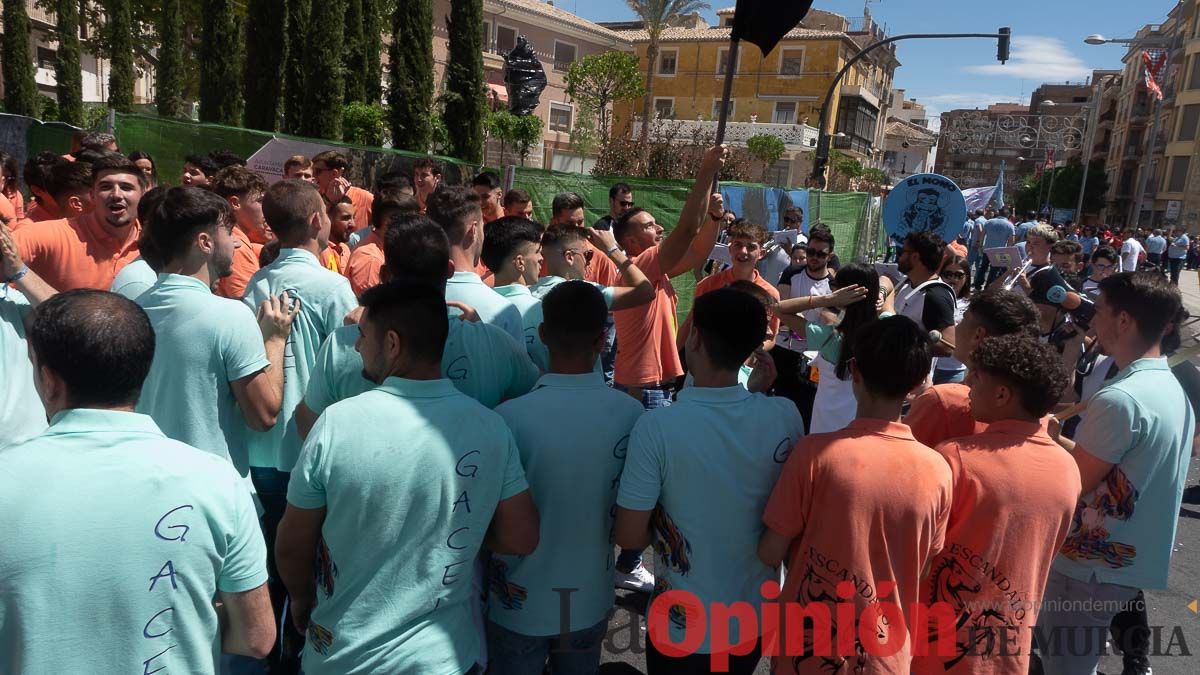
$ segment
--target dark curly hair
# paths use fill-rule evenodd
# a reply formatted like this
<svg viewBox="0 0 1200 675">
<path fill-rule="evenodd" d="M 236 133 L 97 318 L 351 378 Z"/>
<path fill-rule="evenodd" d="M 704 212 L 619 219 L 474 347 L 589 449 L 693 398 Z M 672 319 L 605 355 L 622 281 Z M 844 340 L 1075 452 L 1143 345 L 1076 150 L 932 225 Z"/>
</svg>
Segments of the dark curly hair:
<svg viewBox="0 0 1200 675">
<path fill-rule="evenodd" d="M 986 337 L 972 353 L 972 368 L 1001 380 L 1014 389 L 1021 408 L 1030 415 L 1040 418 L 1050 412 L 1059 400 L 1068 383 L 1068 379 L 1061 366 L 1060 357 L 1055 347 L 1021 335 Z"/>
</svg>

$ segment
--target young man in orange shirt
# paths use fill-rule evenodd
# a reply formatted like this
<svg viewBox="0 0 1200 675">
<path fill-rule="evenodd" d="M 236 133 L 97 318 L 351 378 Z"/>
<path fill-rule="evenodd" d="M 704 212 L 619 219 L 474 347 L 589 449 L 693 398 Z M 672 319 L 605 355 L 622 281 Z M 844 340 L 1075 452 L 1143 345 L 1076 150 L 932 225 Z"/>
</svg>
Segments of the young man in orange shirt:
<svg viewBox="0 0 1200 675">
<path fill-rule="evenodd" d="M 533 219 L 533 209 L 531 197 L 527 191 L 518 188 L 514 188 L 505 193 L 503 201 L 504 216 L 515 216 L 529 219 Z"/>
<path fill-rule="evenodd" d="M 285 161 L 283 169 L 283 179 L 294 179 L 303 180 L 308 182 L 315 183 L 312 167 L 312 162 L 307 156 L 297 154 L 290 157 Z"/>
<path fill-rule="evenodd" d="M 231 166 L 221 170 L 211 179 L 209 187 L 229 203 L 234 213 L 236 226 L 232 234 L 239 245 L 235 250 L 230 274 L 219 279 L 215 294 L 228 298 L 241 300 L 248 281 L 259 268 L 259 255 L 263 246 L 273 238 L 263 215 L 262 202 L 267 189 L 266 182 L 256 173 L 241 166 Z"/>
<path fill-rule="evenodd" d="M 59 206 L 50 193 L 51 179 L 51 173 L 54 166 L 68 163 L 59 156 L 51 152 L 40 152 L 27 160 L 24 167 L 23 178 L 34 198 L 35 203 L 26 210 L 26 223 L 58 219 L 62 217 Z"/>
<path fill-rule="evenodd" d="M 676 294 L 670 278 L 689 272 L 707 259 L 716 240 L 718 223 L 706 217 L 713 179 L 724 163 L 727 150 L 723 145 L 707 149 L 677 226 L 665 237 L 663 228 L 648 211 L 638 207 L 628 210 L 614 225 L 613 234 L 617 242 L 655 287 L 655 299 L 648 304 L 614 313 L 618 342 L 614 379 L 615 385 L 641 401 L 647 409 L 669 406 L 676 380 L 684 373 L 676 345 Z"/>
<path fill-rule="evenodd" d="M 1018 334 L 1033 339 L 1037 338 L 1039 312 L 1036 306 L 1020 292 L 993 289 L 974 294 L 962 321 L 957 325 L 953 356 L 970 367 L 971 354 L 985 338 Z M 982 432 L 987 424 L 972 417 L 969 401 L 969 387 L 963 383 L 946 383 L 932 386 L 914 398 L 904 421 L 910 427 L 915 438 L 923 444 L 934 447 L 947 440 Z"/>
<path fill-rule="evenodd" d="M 59 215 L 56 219 L 69 218 L 91 212 L 93 206 L 92 194 L 93 178 L 93 171 L 91 162 L 64 162 L 51 168 L 48 187 Z"/>
<path fill-rule="evenodd" d="M 423 158 L 416 161 L 413 166 L 413 178 L 412 183 L 421 214 L 425 214 L 428 197 L 441 185 L 442 168 L 440 163 L 428 158 Z"/>
<path fill-rule="evenodd" d="M 486 171 L 477 175 L 472 182 L 472 188 L 480 198 L 480 205 L 485 224 L 504 216 L 504 210 L 501 204 L 503 193 L 499 177 L 494 172 Z"/>
<path fill-rule="evenodd" d="M 344 197 L 349 197 L 354 206 L 355 216 L 355 223 L 358 229 L 368 227 L 371 223 L 371 214 L 373 194 L 367 190 L 353 186 L 344 175 L 349 164 L 344 154 L 331 150 L 316 154 L 312 159 L 312 167 L 313 177 L 327 205 L 337 203 Z"/>
<path fill-rule="evenodd" d="M 347 260 L 344 274 L 350 281 L 352 289 L 357 296 L 361 296 L 366 290 L 380 283 L 381 270 L 385 263 L 383 247 L 384 236 L 391 221 L 399 215 L 416 214 L 419 208 L 415 199 L 410 195 L 400 190 L 389 188 L 378 193 L 373 203 L 372 216 L 372 230 L 351 252 Z"/>
<path fill-rule="evenodd" d="M 779 292 L 776 287 L 762 277 L 756 266 L 763 256 L 765 245 L 769 238 L 767 231 L 762 226 L 744 220 L 733 223 L 727 230 L 731 266 L 727 269 L 713 274 L 700 281 L 695 288 L 694 297 L 699 297 L 711 291 L 731 285 L 734 281 L 743 280 L 750 281 L 762 289 L 776 302 L 780 300 Z M 780 318 L 772 312 L 769 316 L 768 334 L 763 346 L 766 351 L 772 348 L 779 330 Z M 690 313 L 680 331 L 679 345 L 681 349 L 691 321 Z"/>
<path fill-rule="evenodd" d="M 774 568 L 787 558 L 787 574 L 780 601 L 802 605 L 825 604 L 831 617 L 832 637 L 819 651 L 803 623 L 791 626 L 787 611 L 777 635 L 764 635 L 764 654 L 775 656 L 776 674 L 844 672 L 907 673 L 912 650 L 903 626 L 920 597 L 922 580 L 934 556 L 943 549 L 951 503 L 952 476 L 944 458 L 918 442 L 900 419 L 904 398 L 927 377 L 932 360 L 927 334 L 908 317 L 889 316 L 861 329 L 853 342 L 852 379 L 858 406 L 857 418 L 841 431 L 809 435 L 799 442 L 788 457 L 762 518 L 767 527 L 758 546 L 761 561 Z M 837 604 L 855 604 L 854 625 L 842 625 Z M 877 645 L 863 646 L 865 635 L 876 637 Z M 893 648 L 891 656 L 883 656 L 878 644 Z"/>
<path fill-rule="evenodd" d="M 914 657 L 912 672 L 924 675 L 971 673 L 1023 675 L 1028 672 L 1031 641 L 1051 562 L 1065 539 L 1080 492 L 1079 470 L 1071 456 L 1046 434 L 1040 421 L 1053 408 L 1068 383 L 1055 348 L 1021 335 L 985 338 L 972 354 L 968 383 L 972 416 L 988 426 L 984 432 L 943 443 L 936 448 L 952 469 L 953 497 L 945 548 L 935 557 L 922 589 L 923 601 L 952 609 L 957 630 L 953 650 L 943 653 L 932 644 L 927 655 Z"/>
<path fill-rule="evenodd" d="M 60 292 L 80 288 L 108 290 L 120 269 L 139 256 L 137 242 L 141 230 L 136 217 L 138 203 L 146 187 L 144 174 L 125 157 L 114 153 L 99 160 L 92 165 L 93 184 L 90 198 L 96 207 L 89 213 L 55 221 L 46 221 L 35 227 L 26 227 L 12 234 L 20 259 L 50 286 Z"/>
</svg>

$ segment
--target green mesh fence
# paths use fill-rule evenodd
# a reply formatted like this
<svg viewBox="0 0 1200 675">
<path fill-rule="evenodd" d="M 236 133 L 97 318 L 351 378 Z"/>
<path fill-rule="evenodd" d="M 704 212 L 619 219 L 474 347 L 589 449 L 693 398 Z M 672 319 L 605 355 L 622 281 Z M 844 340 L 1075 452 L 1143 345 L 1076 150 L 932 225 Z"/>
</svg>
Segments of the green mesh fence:
<svg viewBox="0 0 1200 675">
<path fill-rule="evenodd" d="M 379 175 L 392 170 L 411 171 L 412 162 L 425 155 L 384 148 L 359 146 L 233 127 L 162 118 L 153 115 L 116 113 L 114 132 L 123 151 L 143 150 L 153 156 L 161 183 L 169 185 L 179 184 L 185 155 L 227 150 L 247 158 L 274 138 L 295 140 L 340 149 L 349 159 L 348 178 L 357 185 L 371 186 Z M 638 205 L 651 211 L 669 232 L 678 220 L 691 187 L 691 181 L 594 176 L 520 167 L 515 169 L 514 185 L 531 193 L 536 219 L 548 223 L 553 198 L 558 192 L 578 192 L 585 200 L 588 222 L 593 222 L 607 213 L 609 187 L 618 181 L 632 185 Z M 866 254 L 874 237 L 868 236 L 867 228 L 879 226 L 877 216 L 868 218 L 869 195 L 862 193 L 833 194 L 813 191 L 808 196 L 806 223 L 826 223 L 835 235 L 837 255 L 845 262 Z M 74 134 L 80 131 L 63 124 L 49 124 L 9 115 L 0 115 L 0 145 L 33 153 L 46 149 L 62 154 L 71 151 Z M 763 205 L 777 198 L 781 191 L 767 186 L 744 183 L 723 183 L 723 190 L 742 190 L 741 201 L 747 214 L 774 222 L 778 216 L 776 205 Z M 464 184 L 480 167 L 438 156 L 444 166 L 443 181 L 452 184 Z M 695 281 L 687 274 L 672 280 L 679 295 L 679 320 L 690 310 Z"/>
</svg>

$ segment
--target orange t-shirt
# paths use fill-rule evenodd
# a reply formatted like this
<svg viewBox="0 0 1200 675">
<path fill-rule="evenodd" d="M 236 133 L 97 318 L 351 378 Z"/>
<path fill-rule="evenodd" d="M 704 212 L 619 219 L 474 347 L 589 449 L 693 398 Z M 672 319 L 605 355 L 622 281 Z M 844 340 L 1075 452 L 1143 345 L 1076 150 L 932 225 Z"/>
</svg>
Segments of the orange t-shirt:
<svg viewBox="0 0 1200 675">
<path fill-rule="evenodd" d="M 912 430 L 914 437 L 920 442 L 930 447 L 935 447 L 944 441 L 983 432 L 987 427 L 986 423 L 977 422 L 972 416 L 969 399 L 970 387 L 960 383 L 946 383 L 932 386 L 913 399 L 904 421 Z"/>
<path fill-rule="evenodd" d="M 1001 419 L 979 434 L 942 443 L 937 449 L 950 465 L 953 478 L 953 498 L 945 546 L 935 558 L 921 593 L 923 601 L 944 603 L 952 609 L 959 629 L 952 655 L 933 654 L 914 658 L 912 673 L 1023 675 L 1029 671 L 1030 644 L 1051 563 L 1067 535 L 1081 488 L 1079 469 L 1070 454 L 1047 436 L 1041 423 Z"/>
<path fill-rule="evenodd" d="M 385 262 L 381 239 L 373 230 L 351 253 L 346 266 L 345 275 L 350 281 L 352 289 L 356 296 L 360 296 L 368 289 L 380 283 L 380 272 Z"/>
<path fill-rule="evenodd" d="M 12 231 L 18 227 L 18 223 L 22 220 L 17 217 L 15 209 L 13 205 L 9 200 L 0 198 L 0 221 L 3 221 Z"/>
<path fill-rule="evenodd" d="M 8 195 L 8 199 L 13 209 L 16 220 L 22 220 L 26 218 L 26 214 L 24 206 L 24 199 L 22 194 L 19 190 L 15 190 L 12 194 Z"/>
<path fill-rule="evenodd" d="M 45 222 L 37 227 L 26 227 L 13 234 L 23 261 L 48 284 L 61 293 L 82 287 L 108 291 L 117 273 L 139 255 L 137 242 L 141 229 L 136 219 L 125 233 L 118 235 L 107 223 L 102 221 L 97 211 L 85 215 Z"/>
<path fill-rule="evenodd" d="M 697 284 L 694 291 L 694 298 L 698 298 L 705 294 L 730 285 L 735 281 L 733 269 L 729 269 L 707 276 Z M 763 278 L 757 269 L 753 269 L 753 283 L 764 290 L 777 302 L 780 298 L 779 290 Z M 768 326 L 772 337 L 778 334 L 780 321 L 777 315 L 770 313 L 768 317 Z M 685 325 L 689 325 L 691 317 L 690 312 Z"/>
<path fill-rule="evenodd" d="M 60 219 L 61 215 L 56 211 L 51 211 L 44 205 L 40 203 L 34 203 L 36 204 L 27 211 L 26 216 L 26 221 L 38 222 L 48 220 Z"/>
<path fill-rule="evenodd" d="M 634 257 L 633 261 L 654 286 L 655 296 L 650 303 L 613 313 L 617 335 L 617 351 L 614 382 L 630 387 L 660 383 L 673 380 L 683 374 L 682 364 L 675 344 L 677 296 L 670 279 L 661 268 L 659 261 L 660 247 L 656 245 Z"/>
<path fill-rule="evenodd" d="M 618 287 L 624 285 L 623 277 L 615 264 L 604 251 L 599 250 L 588 241 L 587 246 L 594 251 L 592 258 L 585 274 L 585 280 L 609 287 Z"/>
<path fill-rule="evenodd" d="M 944 459 L 933 450 L 917 442 L 906 425 L 884 420 L 859 418 L 838 432 L 815 434 L 802 438 L 790 453 L 762 517 L 766 526 L 781 536 L 792 538 L 781 602 L 826 604 L 833 619 L 833 654 L 803 657 L 799 644 L 779 646 L 784 656 L 775 659 L 774 673 L 830 673 L 846 665 L 846 672 L 907 673 L 912 645 L 906 640 L 895 655 L 886 657 L 868 654 L 855 637 L 856 653 L 844 658 L 837 655 L 836 603 L 855 603 L 859 621 L 871 621 L 882 645 L 899 638 L 890 636 L 886 616 L 905 618 L 919 599 L 920 577 L 928 561 L 943 548 L 951 504 L 951 472 Z M 783 635 L 798 635 L 801 628 L 787 626 L 785 617 Z M 843 600 L 838 587 L 843 581 L 852 584 Z M 888 603 L 887 614 L 881 615 L 878 605 Z"/>
<path fill-rule="evenodd" d="M 260 269 L 260 255 L 263 245 L 251 242 L 241 228 L 235 226 L 233 230 L 233 236 L 241 244 L 234 252 L 230 275 L 220 279 L 217 285 L 216 294 L 228 298 L 239 300 L 243 297 L 247 285 L 252 276 Z"/>
<path fill-rule="evenodd" d="M 374 196 L 371 192 L 361 188 L 351 186 L 347 192 L 347 196 L 350 198 L 354 212 L 354 220 L 356 228 L 360 230 L 371 226 L 372 205 Z"/>
<path fill-rule="evenodd" d="M 321 260 L 322 265 L 327 269 L 344 275 L 347 270 L 348 262 L 351 251 L 346 243 L 336 244 L 329 242 L 325 251 L 322 253 Z"/>
</svg>

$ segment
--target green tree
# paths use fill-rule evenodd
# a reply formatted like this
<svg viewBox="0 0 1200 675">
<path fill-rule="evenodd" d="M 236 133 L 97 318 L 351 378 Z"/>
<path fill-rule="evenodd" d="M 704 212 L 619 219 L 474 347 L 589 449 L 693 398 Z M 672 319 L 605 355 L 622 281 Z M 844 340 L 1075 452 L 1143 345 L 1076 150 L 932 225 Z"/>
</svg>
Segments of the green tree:
<svg viewBox="0 0 1200 675">
<path fill-rule="evenodd" d="M 54 66 L 56 82 L 57 112 L 55 119 L 77 126 L 83 122 L 82 78 L 81 55 L 79 36 L 80 14 L 78 0 L 56 0 L 55 11 L 57 22 L 55 36 L 58 42 Z"/>
<path fill-rule="evenodd" d="M 647 163 L 650 146 L 649 141 L 649 126 L 653 118 L 653 85 L 659 50 L 659 42 L 663 30 L 673 21 L 697 11 L 711 9 L 708 4 L 699 0 L 626 0 L 628 6 L 643 23 L 649 39 L 647 50 L 646 82 L 642 110 L 642 126 L 639 139 L 643 164 Z"/>
<path fill-rule="evenodd" d="M 233 12 L 233 0 L 203 0 L 203 16 L 201 40 L 199 45 L 200 79 L 200 103 L 199 116 L 201 121 L 234 126 L 241 124 L 242 103 L 241 88 L 236 85 L 242 81 L 241 47 L 242 42 L 241 27 Z"/>
<path fill-rule="evenodd" d="M 108 87 L 108 104 L 110 108 L 124 112 L 131 110 L 133 104 L 134 86 L 136 77 L 134 63 L 134 27 L 130 0 L 106 0 L 105 5 L 108 16 L 106 29 L 109 54 L 111 60 Z"/>
<path fill-rule="evenodd" d="M 283 103 L 283 79 L 287 50 L 287 14 L 280 14 L 277 0 L 250 0 L 247 9 L 246 32 L 246 61 L 244 85 L 244 100 L 254 102 L 245 110 L 245 125 L 250 128 L 271 131 L 278 130 Z"/>
<path fill-rule="evenodd" d="M 304 63 L 308 49 L 307 40 L 307 33 L 310 17 L 311 0 L 286 0 L 287 49 L 285 60 L 284 89 L 284 130 L 289 133 L 296 134 L 300 133 L 305 99 L 305 67 Z"/>
<path fill-rule="evenodd" d="M 382 35 L 385 17 L 383 3 L 379 0 L 362 0 L 363 12 L 363 39 L 365 59 L 365 101 L 372 103 L 379 103 L 382 99 Z"/>
<path fill-rule="evenodd" d="M 506 110 L 502 110 L 497 112 L 489 113 L 486 118 L 486 127 L 489 134 L 493 137 L 501 141 L 501 152 L 500 163 L 504 164 L 505 148 L 510 145 L 517 151 L 523 166 L 531 149 L 543 136 L 543 124 L 541 118 L 534 115 L 516 115 Z"/>
<path fill-rule="evenodd" d="M 450 135 L 449 155 L 473 163 L 481 162 L 483 157 L 483 122 L 487 110 L 486 105 L 482 59 L 482 0 L 451 0 L 449 16 L 447 20 L 449 40 L 444 99 L 444 119 Z"/>
<path fill-rule="evenodd" d="M 11 114 L 35 117 L 39 114 L 41 106 L 39 101 L 30 47 L 31 26 L 24 2 L 15 2 L 7 0 L 3 3 L 3 19 L 4 31 L 1 57 L 4 86 L 4 110 Z"/>
<path fill-rule="evenodd" d="M 765 181 L 767 172 L 782 156 L 786 150 L 784 142 L 777 137 L 767 134 L 758 134 L 747 139 L 747 148 L 751 157 L 763 163 L 762 180 Z"/>
<path fill-rule="evenodd" d="M 1019 211 L 1034 211 L 1041 212 L 1048 203 L 1055 208 L 1074 209 L 1077 203 L 1082 182 L 1083 165 L 1077 158 L 1073 158 L 1067 165 L 1046 171 L 1039 177 L 1034 175 L 1026 176 L 1021 180 L 1013 198 L 1014 204 Z M 1109 187 L 1103 161 L 1093 161 L 1089 169 L 1087 185 L 1084 195 L 1083 212 L 1095 212 L 1104 207 L 1106 194 Z M 1080 220 L 1080 214 L 1075 214 L 1075 219 Z"/>
<path fill-rule="evenodd" d="M 432 0 L 410 0 L 396 5 L 391 18 L 392 38 L 389 50 L 389 83 L 387 97 L 391 113 L 390 117 L 391 135 L 395 148 L 417 152 L 428 152 L 431 142 L 431 127 L 429 111 L 433 108 Z"/>
<path fill-rule="evenodd" d="M 314 0 L 311 8 L 310 25 L 313 29 L 309 31 L 304 56 L 304 90 L 300 134 L 316 138 L 337 139 L 341 137 L 344 73 L 340 51 L 343 38 L 344 14 L 345 7 L 344 3 Z"/>
<path fill-rule="evenodd" d="M 156 74 L 155 102 L 159 116 L 175 118 L 185 115 L 184 84 L 184 73 L 185 69 L 183 35 L 183 19 L 180 0 L 162 0 L 158 26 L 161 37 Z M 62 0 L 69 4 L 74 0 Z"/>
<path fill-rule="evenodd" d="M 618 51 L 610 51 L 600 54 L 590 55 L 571 64 L 567 74 L 567 94 L 580 104 L 580 113 L 577 117 L 577 123 L 585 111 L 596 118 L 596 129 L 601 143 L 608 140 L 611 127 L 611 104 L 619 101 L 635 99 L 644 95 L 645 91 L 640 75 L 638 58 L 634 54 Z"/>
<path fill-rule="evenodd" d="M 365 103 L 356 101 L 347 104 L 343 107 L 342 140 L 348 143 L 369 146 L 381 146 L 387 141 L 387 126 L 388 112 L 380 103 Z"/>
<path fill-rule="evenodd" d="M 341 52 L 343 58 L 344 74 L 344 103 L 366 102 L 366 64 L 367 56 L 364 35 L 364 9 L 362 0 L 345 0 L 344 28 Z"/>
</svg>

